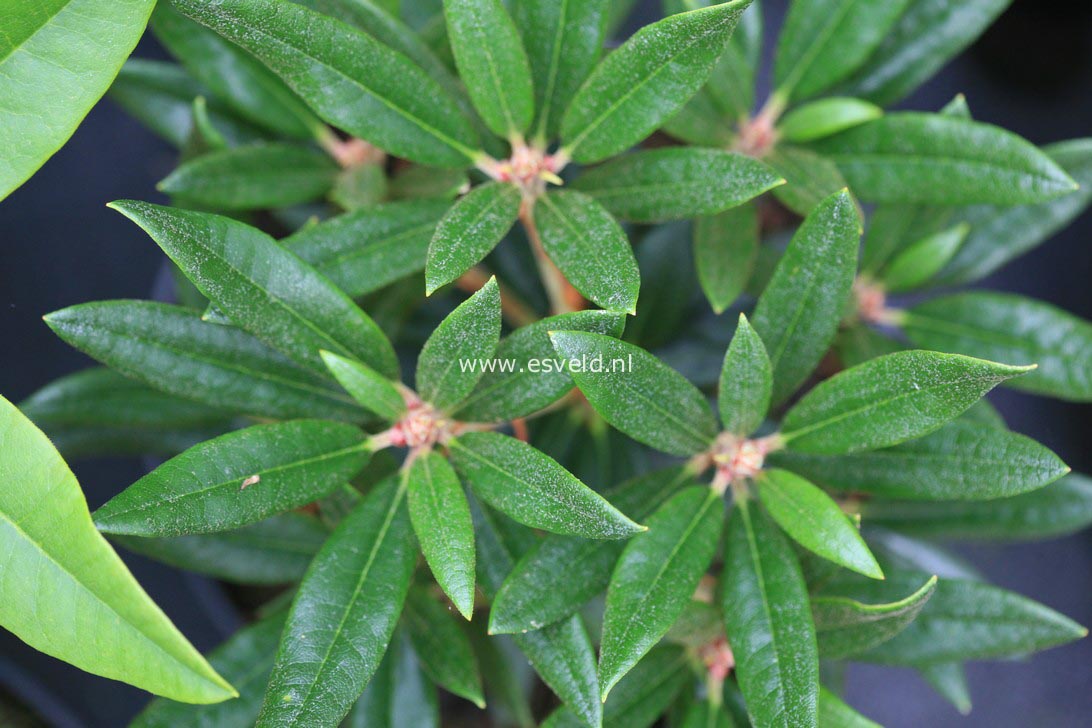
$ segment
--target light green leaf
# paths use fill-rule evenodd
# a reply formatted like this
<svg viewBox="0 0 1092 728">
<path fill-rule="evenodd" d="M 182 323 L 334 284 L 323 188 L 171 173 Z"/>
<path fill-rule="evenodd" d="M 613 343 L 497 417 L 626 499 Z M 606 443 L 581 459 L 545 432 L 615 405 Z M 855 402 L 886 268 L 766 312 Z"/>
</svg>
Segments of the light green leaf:
<svg viewBox="0 0 1092 728">
<path fill-rule="evenodd" d="M 724 50 L 742 12 L 751 0 L 734 1 L 671 16 L 641 29 L 602 61 L 577 92 L 562 120 L 561 135 L 564 151 L 577 161 L 589 164 L 617 154 L 648 136 L 697 92 L 706 81 Z"/>
<path fill-rule="evenodd" d="M 871 597 L 866 603 L 844 596 L 838 596 L 838 590 L 833 588 L 833 594 L 811 598 L 811 607 L 821 655 L 826 659 L 843 659 L 855 656 L 892 638 L 905 629 L 918 615 L 932 596 L 937 586 L 937 576 L 932 576 L 922 586 L 903 598 L 893 602 L 875 603 L 893 594 L 904 593 L 909 584 L 921 583 L 912 579 L 900 579 L 876 589 L 861 586 L 857 594 L 860 598 Z"/>
<path fill-rule="evenodd" d="M 684 147 L 667 147 L 628 154 L 585 172 L 574 185 L 601 203 L 613 214 L 623 219 L 647 223 L 714 214 L 752 199 L 784 182 L 763 163 L 746 156 L 722 150 Z"/>
<path fill-rule="evenodd" d="M 319 354 L 322 349 L 359 359 L 386 376 L 397 376 L 398 364 L 391 344 L 376 324 L 345 295 L 315 270 L 259 230 L 222 216 L 174 209 L 135 201 L 119 201 L 109 205 L 140 225 L 186 273 L 196 286 L 222 310 L 234 323 L 301 363 L 325 374 L 326 369 Z"/>
<path fill-rule="evenodd" d="M 761 425 L 768 411 L 772 389 L 772 368 L 765 347 L 761 339 L 751 326 L 745 315 L 741 313 L 736 330 L 726 354 L 720 376 L 718 392 L 718 406 L 723 430 L 742 436 L 748 436 Z"/>
<path fill-rule="evenodd" d="M 320 351 L 321 355 L 331 373 L 352 397 L 364 407 L 388 421 L 396 421 L 406 412 L 406 405 L 402 395 L 394 383 L 363 364 L 327 351 Z"/>
<path fill-rule="evenodd" d="M 403 615 L 403 624 L 420 660 L 422 669 L 436 683 L 450 692 L 473 702 L 480 708 L 485 707 L 478 661 L 473 651 L 469 637 L 447 606 L 434 599 L 424 587 L 418 586 L 410 589 Z"/>
<path fill-rule="evenodd" d="M 141 36 L 154 4 L 154 0 L 44 0 L 28 3 L 17 0 L 7 0 L 2 11 L 4 31 L 0 38 L 0 98 L 4 99 L 0 119 L 0 201 L 30 177 L 66 142 L 92 107 L 102 97 Z"/>
<path fill-rule="evenodd" d="M 837 695 L 821 685 L 818 702 L 819 724 L 825 728 L 883 728 L 877 723 L 864 717 L 844 702 Z"/>
<path fill-rule="evenodd" d="M 534 210 L 534 216 L 544 250 L 565 276 L 581 294 L 607 310 L 634 314 L 640 286 L 640 272 L 627 236 L 618 223 L 594 198 L 575 191 L 555 191 L 538 198 Z"/>
<path fill-rule="evenodd" d="M 766 163 L 786 180 L 786 184 L 773 189 L 773 195 L 784 205 L 794 212 L 805 217 L 826 198 L 847 188 L 847 183 L 834 162 L 803 147 L 783 144 L 774 148 L 763 158 Z"/>
<path fill-rule="evenodd" d="M 342 170 L 336 177 L 332 190 L 329 191 L 328 200 L 348 212 L 372 207 L 383 202 L 388 196 L 388 185 L 386 169 L 378 163 L 366 162 Z"/>
<path fill-rule="evenodd" d="M 145 593 L 107 542 L 95 529 L 77 480 L 43 433 L 6 400 L 0 397 L 0 549 L 5 555 L 3 576 L 7 585 L 23 584 L 25 588 L 5 588 L 0 605 L 0 624 L 30 646 L 94 674 L 122 681 L 180 702 L 215 703 L 237 696 L 235 690 L 211 668 Z"/>
<path fill-rule="evenodd" d="M 970 231 L 969 225 L 963 223 L 954 227 L 926 237 L 908 247 L 896 256 L 885 268 L 881 274 L 881 279 L 885 288 L 890 292 L 899 293 L 919 288 L 931 280 L 957 252 Z"/>
<path fill-rule="evenodd" d="M 551 337 L 558 354 L 569 361 L 569 373 L 594 409 L 615 427 L 631 437 L 664 452 L 684 456 L 695 454 L 709 448 L 717 432 L 717 425 L 704 395 L 679 374 L 642 349 L 606 336 L 583 332 L 555 332 Z M 616 365 L 625 370 L 612 371 Z"/>
<path fill-rule="evenodd" d="M 720 314 L 732 304 L 744 290 L 755 265 L 759 244 L 759 225 L 756 205 L 742 204 L 711 217 L 701 217 L 695 222 L 693 230 L 693 254 L 700 284 L 715 313 Z"/>
<path fill-rule="evenodd" d="M 777 127 L 781 137 L 786 141 L 800 143 L 812 141 L 829 136 L 881 117 L 884 111 L 872 103 L 849 97 L 833 97 L 811 102 L 791 111 L 780 122 Z"/>
<path fill-rule="evenodd" d="M 819 384 L 794 406 L 784 418 L 782 435 L 789 448 L 797 452 L 837 455 L 887 447 L 931 432 L 959 415 L 1002 381 L 1029 371 L 1031 367 L 1012 366 L 963 356 L 916 350 L 895 353 L 872 360 L 842 372 Z"/>
<path fill-rule="evenodd" d="M 518 187 L 509 183 L 491 182 L 476 187 L 454 204 L 439 222 L 429 245 L 426 270 L 426 294 L 430 295 L 444 285 L 453 281 L 483 259 L 509 231 L 517 219 L 523 198 Z"/>
<path fill-rule="evenodd" d="M 783 402 L 802 384 L 822 358 L 834 337 L 856 273 L 856 257 L 860 232 L 860 219 L 851 196 L 845 190 L 823 201 L 808 217 L 794 236 L 758 302 L 752 316 L 752 324 L 765 343 L 773 369 L 773 404 Z"/>
</svg>

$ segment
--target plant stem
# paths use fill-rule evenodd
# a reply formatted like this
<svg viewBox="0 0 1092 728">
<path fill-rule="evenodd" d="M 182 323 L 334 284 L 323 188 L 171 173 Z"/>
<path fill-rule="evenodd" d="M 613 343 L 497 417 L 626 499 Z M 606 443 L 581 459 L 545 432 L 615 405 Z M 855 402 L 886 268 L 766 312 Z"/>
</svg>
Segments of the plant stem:
<svg viewBox="0 0 1092 728">
<path fill-rule="evenodd" d="M 575 310 L 570 304 L 568 290 L 571 286 L 561 272 L 546 254 L 534 220 L 531 204 L 525 199 L 520 208 L 519 218 L 526 232 L 532 248 L 542 281 L 550 301 L 551 313 L 556 314 L 571 312 Z"/>
</svg>

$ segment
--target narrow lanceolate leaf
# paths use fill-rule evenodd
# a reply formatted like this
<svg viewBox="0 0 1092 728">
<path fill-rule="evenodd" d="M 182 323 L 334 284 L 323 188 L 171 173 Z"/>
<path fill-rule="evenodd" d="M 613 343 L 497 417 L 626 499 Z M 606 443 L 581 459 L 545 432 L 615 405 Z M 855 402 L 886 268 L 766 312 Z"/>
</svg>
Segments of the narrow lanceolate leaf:
<svg viewBox="0 0 1092 728">
<path fill-rule="evenodd" d="M 616 337 L 621 335 L 625 322 L 625 314 L 605 311 L 587 310 L 550 317 L 520 328 L 500 342 L 493 357 L 499 362 L 512 362 L 510 371 L 500 371 L 500 365 L 484 373 L 472 393 L 454 413 L 458 420 L 477 422 L 507 421 L 532 414 L 552 404 L 574 386 L 568 373 L 552 364 L 556 354 L 549 336 L 550 331 L 567 330 L 588 331 Z M 549 372 L 542 364 L 551 361 Z"/>
<path fill-rule="evenodd" d="M 613 214 L 623 219 L 648 223 L 715 214 L 754 198 L 785 182 L 764 164 L 750 157 L 722 150 L 684 147 L 666 147 L 626 155 L 590 170 L 578 179 L 575 186 L 600 202 Z"/>
<path fill-rule="evenodd" d="M 907 8 L 866 63 L 846 83 L 843 90 L 852 95 L 868 99 L 885 106 L 900 100 L 935 73 L 983 32 L 1011 2 L 1011 0 L 965 0 L 955 3 L 944 0 L 915 0 Z"/>
<path fill-rule="evenodd" d="M 907 311 L 901 324 L 909 339 L 919 346 L 1014 362 L 1038 364 L 1038 368 L 1027 376 L 1025 381 L 1013 381 L 1010 386 L 1039 394 L 1077 401 L 1092 401 L 1092 324 L 1052 305 L 1013 294 L 985 292 L 970 292 L 932 299 Z"/>
<path fill-rule="evenodd" d="M 737 328 L 725 357 L 719 381 L 718 404 L 723 430 L 742 436 L 749 435 L 762 424 L 768 410 L 772 391 L 772 369 L 764 344 L 744 315 L 740 314 Z"/>
<path fill-rule="evenodd" d="M 693 247 L 694 261 L 701 287 L 714 311 L 719 314 L 729 307 L 744 290 L 754 268 L 759 246 L 759 228 L 756 205 L 743 204 L 712 217 L 702 217 L 695 222 L 693 232 Z"/>
<path fill-rule="evenodd" d="M 0 41 L 0 98 L 4 99 L 0 122 L 0 201 L 26 180 L 65 143 L 94 104 L 103 96 L 142 34 L 154 4 L 153 0 L 51 0 L 37 3 L 7 2 L 3 12 L 4 33 Z"/>
<path fill-rule="evenodd" d="M 812 150 L 835 161 L 859 198 L 871 202 L 900 202 L 951 205 L 982 203 L 1007 205 L 1042 202 L 1074 192 L 1078 186 L 1056 162 L 1022 138 L 992 125 L 940 114 L 902 112 L 891 114 L 812 144 Z"/>
<path fill-rule="evenodd" d="M 628 518 L 602 497 L 582 483 L 554 460 L 528 444 L 504 435 L 488 432 L 469 432 L 450 442 L 451 457 L 456 467 L 475 493 L 487 503 L 518 521 L 532 527 L 558 533 L 597 539 L 615 539 L 626 538 L 645 529 Z"/>
<path fill-rule="evenodd" d="M 607 594 L 599 667 L 600 690 L 604 700 L 618 682 L 667 632 L 693 595 L 694 591 L 715 555 L 723 522 L 723 500 L 718 493 L 706 487 L 691 487 L 678 493 L 648 518 L 649 530 L 631 540 L 623 552 L 613 572 Z"/>
<path fill-rule="evenodd" d="M 383 204 L 338 216 L 313 226 L 307 226 L 281 241 L 281 245 L 315 268 L 348 295 L 357 298 L 424 269 L 429 245 L 437 225 L 452 204 L 447 200 L 418 199 Z"/>
<path fill-rule="evenodd" d="M 301 420 L 254 426 L 209 440 L 167 461 L 95 511 L 95 523 L 102 532 L 138 536 L 169 536 L 226 531 L 309 503 L 333 491 L 362 469 L 370 457 L 363 432 L 351 425 L 319 420 Z"/>
<path fill-rule="evenodd" d="M 6 587 L 0 605 L 0 624 L 34 648 L 65 661 L 85 671 L 124 682 L 180 702 L 213 704 L 237 696 L 235 690 L 211 668 L 145 593 L 110 546 L 94 528 L 79 483 L 44 434 L 5 399 L 0 396 L 0 481 L 6 485 L 0 490 L 0 549 L 5 555 L 0 577 L 5 585 L 23 584 L 25 588 Z"/>
<path fill-rule="evenodd" d="M 423 587 L 415 587 L 410 590 L 403 615 L 403 625 L 421 662 L 421 667 L 432 680 L 449 692 L 471 701 L 481 708 L 485 706 L 478 663 L 467 633 L 447 606 L 442 604 Z"/>
<path fill-rule="evenodd" d="M 187 204 L 222 210 L 245 210 L 288 206 L 320 199 L 333 187 L 338 168 L 328 156 L 311 148 L 287 144 L 262 144 L 223 150 L 200 156 L 181 165 L 157 185 L 159 190 Z"/>
<path fill-rule="evenodd" d="M 752 501 L 744 500 L 735 505 L 728 521 L 725 551 L 725 569 L 721 579 L 723 617 L 736 663 L 736 674 L 750 713 L 758 724 L 785 728 L 817 725 L 817 703 L 819 688 L 818 653 L 814 626 L 808 607 L 807 589 L 792 548 L 769 518 Z"/>
<path fill-rule="evenodd" d="M 959 415 L 1002 381 L 1029 371 L 1032 367 L 1011 366 L 964 356 L 917 350 L 895 353 L 872 360 L 840 373 L 818 385 L 788 412 L 783 423 L 783 437 L 792 451 L 817 454 L 844 454 L 890 446 L 931 432 Z"/>
<path fill-rule="evenodd" d="M 312 416 L 355 421 L 366 414 L 352 399 L 237 328 L 202 321 L 199 313 L 179 306 L 140 301 L 112 301 L 84 304 L 57 311 L 45 317 L 46 323 L 66 342 L 121 373 L 170 394 L 234 412 L 277 419 Z"/>
<path fill-rule="evenodd" d="M 538 198 L 534 210 L 534 216 L 544 250 L 565 276 L 582 295 L 607 310 L 634 314 L 640 286 L 640 272 L 627 236 L 608 211 L 593 198 L 576 191 L 556 191 Z"/>
<path fill-rule="evenodd" d="M 889 595 L 906 593 L 922 582 L 911 574 L 909 579 L 900 578 L 874 589 L 862 585 L 855 593 L 858 598 L 839 596 L 837 588 L 830 589 L 834 593 L 812 598 L 811 606 L 820 652 L 825 659 L 843 659 L 860 654 L 892 638 L 906 628 L 918 615 L 932 596 L 937 586 L 937 576 L 932 576 L 923 585 L 897 601 L 883 602 Z"/>
<path fill-rule="evenodd" d="M 782 139 L 786 141 L 800 143 L 812 141 L 844 131 L 882 116 L 884 112 L 880 107 L 865 101 L 848 97 L 835 97 L 817 100 L 804 105 L 787 114 L 779 123 L 777 127 Z"/>
<path fill-rule="evenodd" d="M 908 291 L 922 286 L 930 281 L 947 263 L 957 252 L 971 230 L 968 224 L 964 223 L 926 237 L 908 247 L 896 256 L 882 272 L 881 277 L 885 290 L 896 293 Z"/>
<path fill-rule="evenodd" d="M 808 217 L 794 236 L 758 302 L 752 316 L 753 326 L 765 343 L 773 370 L 773 404 L 783 402 L 807 378 L 826 352 L 836 333 L 843 308 L 850 293 L 856 270 L 856 259 L 860 230 L 860 218 L 849 192 L 843 191 L 826 199 Z"/>
<path fill-rule="evenodd" d="M 1055 483 L 1035 491 L 1011 497 L 978 502 L 950 503 L 929 503 L 887 500 L 872 500 L 863 510 L 864 521 L 911 534 L 946 539 L 984 539 L 1027 540 L 1051 538 L 1079 531 L 1092 523 L 1092 479 L 1072 472 Z"/>
<path fill-rule="evenodd" d="M 324 350 L 359 359 L 386 376 L 397 376 L 398 365 L 392 346 L 378 326 L 344 294 L 319 273 L 259 230 L 225 217 L 132 201 L 119 201 L 110 205 L 142 227 L 185 272 L 195 285 L 229 317 L 231 321 L 301 363 L 325 374 L 326 369 L 318 352 Z"/>
<path fill-rule="evenodd" d="M 914 621 L 893 638 L 857 656 L 858 661 L 910 666 L 969 660 L 992 659 L 1020 656 L 1079 639 L 1088 634 L 1085 628 L 1045 606 L 1014 593 L 981 582 L 956 579 L 940 579 L 933 595 Z M 866 598 L 888 584 L 883 582 L 859 583 L 848 589 L 840 583 L 832 582 L 829 588 Z M 890 585 L 900 583 L 912 590 L 927 577 L 918 572 L 893 571 L 887 575 Z"/>
<path fill-rule="evenodd" d="M 352 397 L 368 410 L 389 421 L 395 421 L 405 413 L 406 405 L 401 393 L 392 381 L 382 376 L 365 364 L 322 350 L 321 355 L 331 373 Z"/>
<path fill-rule="evenodd" d="M 883 572 L 857 530 L 835 501 L 813 484 L 791 472 L 777 469 L 763 471 L 758 478 L 758 490 L 761 501 L 775 521 L 796 541 L 809 550 L 841 566 L 873 578 L 883 579 Z"/>
<path fill-rule="evenodd" d="M 449 39 L 459 73 L 477 110 L 489 128 L 499 136 L 508 138 L 525 133 L 533 120 L 535 99 L 530 66 L 516 26 L 501 0 L 444 0 L 443 4 Z"/>
<path fill-rule="evenodd" d="M 724 50 L 742 12 L 751 0 L 734 1 L 671 16 L 641 29 L 599 64 L 577 93 L 561 122 L 562 147 L 577 161 L 587 163 L 599 161 L 622 151 L 648 136 L 703 86 Z"/>
<path fill-rule="evenodd" d="M 819 724 L 833 728 L 883 728 L 879 724 L 863 716 L 848 705 L 836 694 L 821 686 L 818 700 Z"/>
<path fill-rule="evenodd" d="M 509 183 L 491 182 L 475 188 L 455 203 L 441 220 L 436 228 L 428 249 L 426 272 L 426 293 L 430 295 L 439 288 L 453 281 L 483 259 L 510 230 L 518 216 L 522 198 L 519 188 Z"/>
<path fill-rule="evenodd" d="M 327 538 L 329 531 L 317 518 L 300 513 L 289 512 L 240 528 L 224 532 L 164 538 L 112 536 L 112 540 L 129 550 L 178 568 L 214 577 L 220 580 L 242 584 L 285 584 L 297 581 L 302 577 L 312 558 Z"/>
<path fill-rule="evenodd" d="M 414 458 L 408 474 L 408 501 L 410 517 L 426 560 L 437 582 L 468 621 L 473 613 L 475 560 L 474 533 L 468 502 L 457 476 L 446 458 L 434 452 Z"/>
<path fill-rule="evenodd" d="M 771 454 L 771 460 L 824 486 L 888 497 L 921 500 L 979 500 L 1009 497 L 1043 487 L 1066 474 L 1069 468 L 1049 449 L 1025 436 L 992 426 L 971 422 L 955 421 L 928 435 L 892 447 L 847 455 L 819 455 L 787 452 Z"/>
<path fill-rule="evenodd" d="M 684 456 L 704 451 L 717 435 L 717 424 L 703 394 L 682 376 L 644 350 L 630 344 L 597 334 L 581 332 L 556 332 L 551 337 L 558 354 L 568 361 L 570 375 L 590 403 L 609 423 L 629 436 L 664 452 Z"/>
<path fill-rule="evenodd" d="M 490 278 L 485 285 L 444 319 L 426 341 L 420 353 L 416 371 L 416 388 L 421 397 L 438 409 L 446 411 L 463 401 L 472 391 L 482 375 L 485 361 L 494 355 L 499 339 L 501 326 L 501 304 L 499 288 L 495 278 Z M 477 367 L 469 366 L 476 362 Z"/>
<path fill-rule="evenodd" d="M 963 663 L 959 662 L 928 664 L 915 668 L 919 673 L 938 694 L 949 702 L 963 715 L 968 715 L 972 708 L 972 703 Z"/>
<path fill-rule="evenodd" d="M 1048 239 L 1083 212 L 1092 200 L 1092 139 L 1077 139 L 1043 147 L 1043 151 L 1062 167 L 1080 186 L 1079 190 L 1046 203 L 1035 205 L 1002 208 L 991 206 L 975 206 L 958 212 L 958 219 L 971 225 L 971 232 L 958 252 L 936 279 L 936 284 L 949 285 L 968 283 L 980 279 Z"/>
<path fill-rule="evenodd" d="M 476 154 L 476 133 L 452 96 L 414 62 L 376 39 L 339 21 L 296 4 L 275 0 L 224 0 L 213 5 L 199 0 L 175 0 L 175 6 L 183 13 L 205 25 L 251 53 L 285 81 L 322 119 L 395 155 L 426 164 L 444 167 L 467 166 Z"/>
<path fill-rule="evenodd" d="M 534 83 L 536 118 L 533 135 L 540 140 L 551 140 L 556 137 L 562 114 L 599 57 L 605 33 L 610 0 L 521 0 L 516 3 L 513 11 L 529 61 Z"/>
<path fill-rule="evenodd" d="M 780 36 L 774 72 L 774 83 L 778 94 L 787 99 L 809 98 L 823 92 L 855 71 L 881 42 L 907 6 L 910 0 L 890 0 L 880 3 L 863 0 L 820 0 L 792 3 Z"/>
<path fill-rule="evenodd" d="M 784 205 L 801 216 L 808 216 L 816 206 L 831 195 L 847 188 L 847 183 L 834 162 L 803 147 L 789 144 L 780 144 L 763 158 L 766 163 L 787 181 L 784 185 L 774 188 L 773 195 Z"/>
<path fill-rule="evenodd" d="M 303 581 L 291 609 L 256 726 L 337 725 L 348 712 L 377 669 L 393 633 L 407 593 L 417 555 L 405 501 L 405 485 L 393 477 L 378 487 L 344 519 L 315 559 Z"/>
</svg>

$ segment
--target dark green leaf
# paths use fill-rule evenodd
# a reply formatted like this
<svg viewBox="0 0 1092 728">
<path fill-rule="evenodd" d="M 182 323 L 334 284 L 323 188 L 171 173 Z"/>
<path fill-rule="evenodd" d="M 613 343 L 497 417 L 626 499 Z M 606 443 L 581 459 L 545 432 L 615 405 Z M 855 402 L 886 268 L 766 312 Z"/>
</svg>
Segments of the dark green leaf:
<svg viewBox="0 0 1092 728">
<path fill-rule="evenodd" d="M 331 373 L 352 397 L 368 410 L 389 421 L 396 421 L 406 412 L 406 404 L 400 391 L 392 381 L 380 375 L 369 367 L 356 361 L 342 357 L 327 351 L 321 351 L 321 355 Z"/>
<path fill-rule="evenodd" d="M 455 202 L 438 224 L 429 245 L 426 272 L 426 292 L 429 296 L 440 287 L 455 280 L 485 257 L 509 231 L 517 218 L 523 198 L 518 187 L 509 183 L 491 182 L 474 188 L 466 195 Z"/>
<path fill-rule="evenodd" d="M 961 714 L 966 715 L 970 713 L 972 705 L 965 672 L 961 662 L 938 663 L 916 667 L 921 675 L 935 691 L 951 703 Z"/>
<path fill-rule="evenodd" d="M 847 328 L 841 328 L 836 337 L 833 348 L 837 355 L 843 367 L 850 368 L 869 360 L 905 349 L 903 343 L 868 325 L 858 321 Z"/>
<path fill-rule="evenodd" d="M 373 678 L 342 724 L 342 728 L 400 728 L 407 725 L 416 728 L 440 728 L 439 702 L 435 687 L 425 676 L 418 657 L 403 633 L 399 631 L 392 637 L 390 646 Z"/>
<path fill-rule="evenodd" d="M 759 225 L 756 205 L 743 204 L 712 217 L 699 217 L 694 226 L 693 254 L 699 282 L 715 313 L 720 314 L 734 302 L 744 290 L 755 264 L 759 245 Z"/>
<path fill-rule="evenodd" d="M 384 201 L 388 196 L 387 174 L 384 167 L 376 163 L 365 162 L 348 167 L 337 175 L 333 188 L 328 195 L 329 200 L 346 211 L 352 211 L 372 207 Z"/>
<path fill-rule="evenodd" d="M 886 290 L 897 293 L 919 288 L 931 280 L 957 252 L 970 231 L 969 225 L 963 223 L 954 227 L 926 237 L 908 247 L 900 253 L 886 266 L 881 275 L 881 279 Z"/>
<path fill-rule="evenodd" d="M 771 365 L 763 342 L 751 326 L 744 314 L 740 314 L 738 325 L 724 360 L 718 387 L 718 404 L 723 430 L 742 436 L 748 436 L 761 425 L 768 411 L 772 388 L 772 376 Z"/>
<path fill-rule="evenodd" d="M 551 337 L 558 354 L 568 361 L 570 375 L 590 403 L 610 424 L 637 440 L 668 453 L 683 456 L 695 454 L 708 448 L 717 433 L 716 421 L 704 396 L 682 376 L 642 349 L 603 335 L 583 332 L 556 332 Z"/>
<path fill-rule="evenodd" d="M 826 688 L 821 686 L 818 700 L 819 724 L 825 728 L 882 728 L 879 724 L 861 715 L 843 701 L 837 695 Z"/>
<path fill-rule="evenodd" d="M 753 326 L 765 342 L 773 370 L 773 404 L 783 402 L 809 375 L 821 359 L 835 336 L 843 308 L 849 296 L 856 270 L 856 256 L 860 232 L 860 219 L 851 196 L 845 190 L 827 199 L 809 215 L 795 235 L 759 300 L 752 316 Z"/>
<path fill-rule="evenodd" d="M 410 590 L 403 615 L 403 623 L 421 662 L 421 667 L 432 680 L 448 691 L 473 702 L 480 708 L 486 707 L 477 661 L 468 635 L 449 609 L 431 596 L 424 587 L 415 587 Z"/>
<path fill-rule="evenodd" d="M 647 223 L 714 214 L 752 199 L 784 182 L 764 164 L 752 158 L 724 150 L 682 147 L 666 147 L 625 155 L 584 173 L 577 181 L 575 186 L 600 202 L 613 214 L 623 219 Z"/>
<path fill-rule="evenodd" d="M 607 310 L 634 313 L 640 286 L 640 272 L 626 234 L 614 219 L 594 198 L 575 191 L 557 191 L 541 197 L 536 202 L 534 216 L 544 250 L 565 276 L 581 294 Z"/>
<path fill-rule="evenodd" d="M 834 594 L 813 597 L 811 605 L 820 651 L 824 659 L 842 659 L 855 656 L 892 638 L 905 629 L 918 615 L 932 596 L 937 584 L 937 576 L 932 576 L 922 586 L 898 601 L 876 603 L 893 595 L 904 593 L 921 581 L 914 578 L 906 579 L 900 578 L 874 589 L 864 586 L 855 592 L 858 598 L 839 596 L 837 589 L 833 589 Z M 868 600 L 864 604 L 857 598 Z"/>
<path fill-rule="evenodd" d="M 762 158 L 766 163 L 786 180 L 786 184 L 774 189 L 773 194 L 784 205 L 801 216 L 807 216 L 825 199 L 848 187 L 845 179 L 834 162 L 805 148 L 786 144 L 778 146 Z"/>
<path fill-rule="evenodd" d="M 715 101 L 708 88 L 700 91 L 677 112 L 662 125 L 661 131 L 679 140 L 695 146 L 718 148 L 729 148 L 734 140 L 734 130 L 731 124 Z M 713 73 L 719 73 L 720 66 Z"/>
<path fill-rule="evenodd" d="M 1013 366 L 957 355 L 915 350 L 895 353 L 872 360 L 840 373 L 816 386 L 786 414 L 783 424 L 783 437 L 791 450 L 805 453 L 838 455 L 885 447 L 928 434 L 959 415 L 1002 381 L 1029 371 L 1030 367 Z"/>
<path fill-rule="evenodd" d="M 465 171 L 461 170 L 443 169 L 413 165 L 397 171 L 388 181 L 388 194 L 392 200 L 417 200 L 421 198 L 441 198 L 449 201 L 470 188 L 470 181 Z"/>
<path fill-rule="evenodd" d="M 735 728 L 735 724 L 726 709 L 719 703 L 713 703 L 711 698 L 693 702 L 687 710 L 680 725 L 683 728 Z"/>
<path fill-rule="evenodd" d="M 782 119 L 777 128 L 782 138 L 787 141 L 800 143 L 812 141 L 844 131 L 882 116 L 884 111 L 879 107 L 865 101 L 848 97 L 834 97 L 811 102 L 792 111 Z"/>
</svg>

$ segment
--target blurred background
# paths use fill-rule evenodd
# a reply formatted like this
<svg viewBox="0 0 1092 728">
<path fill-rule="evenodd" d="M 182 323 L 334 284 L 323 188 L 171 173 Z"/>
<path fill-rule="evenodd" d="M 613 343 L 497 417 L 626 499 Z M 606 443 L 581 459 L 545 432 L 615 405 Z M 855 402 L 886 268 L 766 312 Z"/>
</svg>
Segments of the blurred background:
<svg viewBox="0 0 1092 728">
<path fill-rule="evenodd" d="M 54 337 L 40 316 L 63 307 L 92 300 L 149 297 L 164 260 L 158 248 L 138 228 L 103 206 L 112 199 L 133 198 L 164 202 L 154 186 L 175 165 L 174 151 L 106 100 L 93 111 L 70 142 L 34 178 L 0 205 L 0 393 L 15 403 L 57 377 L 88 366 L 92 362 Z M 1092 135 L 1092 4 L 1076 1 L 1016 0 L 990 31 L 953 64 L 899 106 L 936 111 L 957 93 L 965 93 L 976 119 L 1001 125 L 1038 144 Z M 1092 725 L 1092 640 L 1086 639 L 1022 661 L 968 665 L 974 711 L 964 719 L 909 670 L 854 665 L 849 672 L 847 700 L 866 715 L 888 726 L 1068 727 Z M 149 696 L 122 684 L 91 676 L 32 650 L 8 633 L 0 631 L 0 703 L 26 704 L 49 726 L 123 727 Z M 1068 538 L 1023 545 L 962 545 L 957 547 L 997 585 L 1027 594 L 1087 626 L 1092 624 L 1092 531 Z M 1050 302 L 1092 320 L 1092 214 L 1087 214 L 1052 240 L 983 282 L 981 286 L 1022 293 Z M 202 652 L 217 646 L 242 620 L 220 584 L 122 553 L 139 581 Z M 990 396 L 1013 428 L 1050 446 L 1077 471 L 1092 473 L 1092 407 L 1000 391 Z M 145 473 L 141 461 L 116 459 L 73 463 L 92 510 Z M 784 10 L 784 0 L 764 0 L 769 50 Z M 149 37 L 138 47 L 138 56 L 162 59 L 163 53 Z M 633 25 L 654 18 L 657 3 L 649 1 L 640 5 Z M 0 709 L 0 726 L 18 726 L 21 719 Z"/>
</svg>

